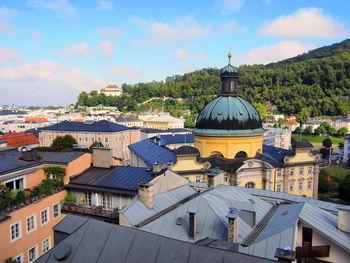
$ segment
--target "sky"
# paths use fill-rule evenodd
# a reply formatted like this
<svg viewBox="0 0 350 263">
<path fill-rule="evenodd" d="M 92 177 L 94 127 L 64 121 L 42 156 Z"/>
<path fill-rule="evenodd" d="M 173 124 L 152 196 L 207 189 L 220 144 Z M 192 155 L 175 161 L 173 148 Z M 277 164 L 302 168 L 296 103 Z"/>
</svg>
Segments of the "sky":
<svg viewBox="0 0 350 263">
<path fill-rule="evenodd" d="M 132 0 L 0 0 L 0 105 L 68 105 L 75 102 L 80 92 L 100 89 L 110 84 L 134 83 L 164 80 L 168 76 L 185 73 L 208 67 L 221 67 L 227 64 L 227 52 L 232 51 L 232 64 L 238 66 L 244 64 L 264 64 L 295 56 L 315 48 L 346 40 L 350 35 L 350 0 L 178 0 L 174 1 Z"/>
</svg>

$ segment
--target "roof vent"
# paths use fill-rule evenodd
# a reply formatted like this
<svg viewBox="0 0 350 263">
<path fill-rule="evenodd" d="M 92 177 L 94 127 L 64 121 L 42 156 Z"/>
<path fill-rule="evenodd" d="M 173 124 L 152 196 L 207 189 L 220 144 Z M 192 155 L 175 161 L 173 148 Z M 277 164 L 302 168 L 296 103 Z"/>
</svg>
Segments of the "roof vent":
<svg viewBox="0 0 350 263">
<path fill-rule="evenodd" d="M 182 225 L 183 223 L 183 218 L 182 217 L 178 217 L 176 220 L 176 225 Z"/>
<path fill-rule="evenodd" d="M 62 243 L 55 249 L 54 254 L 55 259 L 59 261 L 63 261 L 63 260 L 67 259 L 70 254 L 72 249 L 71 246 L 66 243 Z"/>
<path fill-rule="evenodd" d="M 88 124 L 89 125 L 94 123 L 96 121 L 92 120 L 86 120 L 85 119 L 84 124 Z"/>
<path fill-rule="evenodd" d="M 283 212 L 282 215 L 286 215 L 289 214 L 289 210 L 287 210 Z"/>
<path fill-rule="evenodd" d="M 255 200 L 251 198 L 247 199 L 253 204 L 255 204 Z"/>
<path fill-rule="evenodd" d="M 35 161 L 39 159 L 40 159 L 40 157 L 36 151 L 34 150 L 28 150 L 30 151 L 24 150 L 26 151 L 22 151 L 22 154 L 20 158 L 21 159 L 25 161 Z"/>
</svg>

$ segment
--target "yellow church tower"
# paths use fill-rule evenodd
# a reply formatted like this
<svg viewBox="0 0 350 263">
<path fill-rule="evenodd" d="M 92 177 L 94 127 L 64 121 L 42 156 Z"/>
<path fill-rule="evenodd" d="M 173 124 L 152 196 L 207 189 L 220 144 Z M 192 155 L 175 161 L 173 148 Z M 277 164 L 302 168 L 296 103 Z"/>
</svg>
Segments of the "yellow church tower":
<svg viewBox="0 0 350 263">
<path fill-rule="evenodd" d="M 257 153 L 262 153 L 262 144 L 264 131 L 260 117 L 257 111 L 251 103 L 237 95 L 238 81 L 238 72 L 237 68 L 231 65 L 231 52 L 228 54 L 229 64 L 220 70 L 221 86 L 221 94 L 216 98 L 210 102 L 203 108 L 198 117 L 194 131 L 195 138 L 194 145 L 199 151 L 201 157 L 205 158 L 215 154 L 219 154 L 229 159 L 247 157 L 254 157 Z"/>
</svg>

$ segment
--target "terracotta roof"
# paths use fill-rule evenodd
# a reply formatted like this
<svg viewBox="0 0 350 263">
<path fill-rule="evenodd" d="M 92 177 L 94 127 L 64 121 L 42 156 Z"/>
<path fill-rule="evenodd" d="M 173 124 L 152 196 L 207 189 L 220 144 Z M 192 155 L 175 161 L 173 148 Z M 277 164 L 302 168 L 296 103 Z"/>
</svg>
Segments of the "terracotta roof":
<svg viewBox="0 0 350 263">
<path fill-rule="evenodd" d="M 7 146 L 10 147 L 16 147 L 34 144 L 39 143 L 39 140 L 33 134 L 23 133 L 16 133 L 10 132 L 0 136 L 0 140 L 5 141 L 7 142 Z"/>
<path fill-rule="evenodd" d="M 82 119 L 76 119 L 72 120 L 72 122 L 84 122 L 84 120 Z"/>
<path fill-rule="evenodd" d="M 286 121 L 282 123 L 282 125 L 286 125 L 299 124 L 298 122 L 294 121 Z"/>
<path fill-rule="evenodd" d="M 42 117 L 29 117 L 25 118 L 25 121 L 28 122 L 48 122 L 48 120 L 46 118 Z"/>
</svg>

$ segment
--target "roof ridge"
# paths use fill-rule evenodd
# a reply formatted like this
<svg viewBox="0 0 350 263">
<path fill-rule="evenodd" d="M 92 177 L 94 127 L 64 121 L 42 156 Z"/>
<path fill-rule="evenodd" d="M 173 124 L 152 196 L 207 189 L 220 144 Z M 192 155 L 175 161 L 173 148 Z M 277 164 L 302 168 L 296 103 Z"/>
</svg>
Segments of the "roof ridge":
<svg viewBox="0 0 350 263">
<path fill-rule="evenodd" d="M 241 245 L 245 247 L 250 246 L 257 237 L 262 231 L 272 217 L 276 211 L 278 209 L 279 205 L 273 205 L 271 208 L 260 221 L 254 228 L 250 234 L 245 238 L 241 244 Z"/>
</svg>

